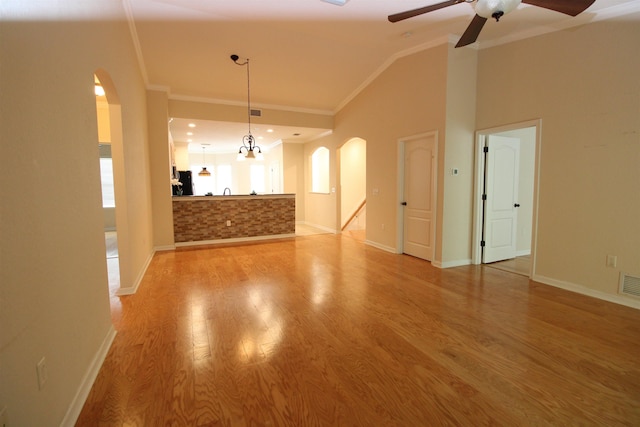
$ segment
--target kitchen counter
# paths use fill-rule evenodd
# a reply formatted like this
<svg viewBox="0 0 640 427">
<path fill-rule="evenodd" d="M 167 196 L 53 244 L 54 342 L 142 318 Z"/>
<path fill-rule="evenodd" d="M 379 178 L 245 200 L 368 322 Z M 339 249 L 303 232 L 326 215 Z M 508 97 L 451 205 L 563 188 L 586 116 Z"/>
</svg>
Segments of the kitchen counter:
<svg viewBox="0 0 640 427">
<path fill-rule="evenodd" d="M 173 210 L 174 239 L 177 247 L 193 244 L 200 244 L 263 239 L 268 238 L 291 237 L 295 236 L 295 194 L 269 194 L 265 195 L 196 196 L 174 196 L 172 200 Z"/>
</svg>

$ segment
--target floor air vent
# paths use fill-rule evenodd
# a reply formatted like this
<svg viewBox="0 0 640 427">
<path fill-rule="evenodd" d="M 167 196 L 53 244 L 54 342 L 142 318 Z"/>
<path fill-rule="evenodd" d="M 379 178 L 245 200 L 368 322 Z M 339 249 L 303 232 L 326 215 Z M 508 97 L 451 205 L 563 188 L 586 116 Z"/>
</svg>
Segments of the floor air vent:
<svg viewBox="0 0 640 427">
<path fill-rule="evenodd" d="M 620 287 L 620 293 L 640 298 L 640 277 L 632 276 L 621 272 Z"/>
</svg>

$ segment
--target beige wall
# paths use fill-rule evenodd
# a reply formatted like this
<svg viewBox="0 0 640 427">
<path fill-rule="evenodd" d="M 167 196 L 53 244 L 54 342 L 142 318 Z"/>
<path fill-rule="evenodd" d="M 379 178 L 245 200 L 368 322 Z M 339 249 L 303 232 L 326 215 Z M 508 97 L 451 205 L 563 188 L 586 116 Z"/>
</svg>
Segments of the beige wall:
<svg viewBox="0 0 640 427">
<path fill-rule="evenodd" d="M 96 104 L 93 91 L 95 70 L 102 69 L 112 77 L 123 111 L 122 131 L 124 159 L 123 171 L 128 194 L 126 210 L 130 233 L 130 272 L 137 277 L 151 253 L 151 241 L 145 94 L 127 24 L 124 19 L 120 22 L 0 22 L 2 73 L 0 84 L 0 156 L 3 160 L 5 176 L 20 177 L 21 192 L 14 192 L 10 186 L 0 186 L 0 252 L 0 287 L 0 407 L 6 406 L 11 425 L 59 426 L 101 347 L 111 332 L 100 185 Z M 47 359 L 48 379 L 43 389 L 38 391 L 36 365 L 43 356 Z M 101 6 L 124 17 L 118 2 L 104 2 Z"/>
<path fill-rule="evenodd" d="M 440 162 L 439 166 L 438 197 L 439 213 L 437 221 L 435 265 L 446 267 L 469 263 L 471 258 L 472 215 L 473 197 L 473 174 L 476 89 L 477 50 L 471 49 L 456 49 L 449 43 L 447 61 L 446 102 L 446 132 L 439 132 L 438 145 Z M 459 174 L 454 176 L 451 172 L 452 168 L 458 168 Z M 440 245 L 442 249 L 442 255 L 438 256 Z M 442 155 L 444 150 L 444 162 Z"/>
<path fill-rule="evenodd" d="M 171 162 L 171 153 L 168 116 L 168 94 L 163 91 L 147 90 L 147 101 L 148 129 L 149 134 L 150 158 L 152 207 L 153 244 L 156 249 L 172 248 L 174 244 L 172 203 L 171 199 L 172 195 L 170 180 L 172 171 Z M 176 155 L 174 159 L 177 163 L 180 158 L 177 154 L 178 146 L 176 146 Z"/>
<path fill-rule="evenodd" d="M 537 254 L 534 278 L 560 285 L 603 294 L 616 295 L 620 271 L 640 275 L 640 259 L 638 245 L 640 241 L 640 166 L 640 66 L 637 40 L 640 40 L 640 26 L 621 19 L 601 22 L 481 51 L 479 56 L 477 121 L 479 128 L 486 128 L 538 118 L 542 119 Z M 605 266 L 606 255 L 616 255 L 619 261 L 616 269 Z"/>
<path fill-rule="evenodd" d="M 284 193 L 292 193 L 296 194 L 296 222 L 305 222 L 305 204 L 306 199 L 305 188 L 304 159 L 304 148 L 303 144 L 283 143 L 283 164 L 282 162 Z"/>
<path fill-rule="evenodd" d="M 475 84 L 476 52 L 472 50 L 456 50 L 444 44 L 398 60 L 386 70 L 336 115 L 334 134 L 305 145 L 306 159 L 320 145 L 328 146 L 332 153 L 332 177 L 336 176 L 336 148 L 355 136 L 367 140 L 367 241 L 388 250 L 396 250 L 398 234 L 397 224 L 399 202 L 397 188 L 398 176 L 398 140 L 432 131 L 438 132 L 438 150 L 437 197 L 439 201 L 435 257 L 434 264 L 445 266 L 469 263 L 471 256 L 470 246 L 472 225 L 473 147 L 475 124 Z M 306 206 L 307 221 L 331 228 L 337 228 L 337 219 L 343 213 L 336 206 L 335 195 L 320 195 L 308 194 Z M 455 177 L 446 174 L 453 167 L 459 168 L 463 173 Z"/>
<path fill-rule="evenodd" d="M 367 141 L 367 240 L 377 245 L 393 250 L 396 245 L 397 183 L 397 152 L 398 140 L 404 137 L 444 128 L 445 114 L 447 48 L 443 45 L 420 53 L 399 59 L 386 70 L 336 115 L 334 134 L 305 145 L 305 164 L 314 149 L 322 144 L 331 150 L 332 177 L 336 177 L 336 149 L 351 138 L 358 137 Z M 336 208 L 335 194 L 327 195 L 307 194 L 306 207 L 307 222 L 315 223 L 332 229 L 338 229 L 340 212 Z M 332 178 L 331 186 L 336 187 L 335 178 Z M 376 195 L 372 194 L 374 189 L 378 190 Z"/>
</svg>

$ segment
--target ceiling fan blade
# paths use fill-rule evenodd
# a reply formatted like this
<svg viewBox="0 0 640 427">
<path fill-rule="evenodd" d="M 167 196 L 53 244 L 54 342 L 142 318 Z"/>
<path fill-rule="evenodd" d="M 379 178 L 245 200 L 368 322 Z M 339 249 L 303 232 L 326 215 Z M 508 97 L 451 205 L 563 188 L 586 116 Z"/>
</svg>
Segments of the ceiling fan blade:
<svg viewBox="0 0 640 427">
<path fill-rule="evenodd" d="M 533 5 L 566 14 L 572 16 L 576 16 L 581 13 L 593 4 L 596 0 L 526 0 L 522 0 L 523 3 Z"/>
<path fill-rule="evenodd" d="M 472 21 L 467 28 L 456 45 L 456 48 L 468 45 L 474 43 L 477 39 L 483 27 L 487 20 L 487 18 L 482 17 L 476 14 Z"/>
<path fill-rule="evenodd" d="M 399 13 L 388 16 L 388 20 L 393 23 L 420 15 L 460 3 L 465 2 L 465 0 L 449 0 L 440 3 Z"/>
</svg>

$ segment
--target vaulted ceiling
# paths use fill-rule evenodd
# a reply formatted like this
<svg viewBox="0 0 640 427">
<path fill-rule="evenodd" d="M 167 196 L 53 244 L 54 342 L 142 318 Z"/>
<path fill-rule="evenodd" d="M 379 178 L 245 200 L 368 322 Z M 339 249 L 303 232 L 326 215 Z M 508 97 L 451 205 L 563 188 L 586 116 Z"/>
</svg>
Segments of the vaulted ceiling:
<svg viewBox="0 0 640 427">
<path fill-rule="evenodd" d="M 475 14 L 474 3 L 462 3 L 396 23 L 387 21 L 387 15 L 436 3 L 439 0 L 349 0 L 342 6 L 318 0 L 121 0 L 130 19 L 133 37 L 139 52 L 145 80 L 149 87 L 166 89 L 173 98 L 207 99 L 240 104 L 247 101 L 246 70 L 232 62 L 229 55 L 236 54 L 251 61 L 251 102 L 255 107 L 272 107 L 331 114 L 337 111 L 371 80 L 397 58 L 449 40 L 457 41 Z M 497 22 L 488 20 L 476 44 L 465 48 L 482 48 L 615 16 L 623 16 L 640 9 L 638 0 L 596 0 L 594 4 L 576 18 L 524 3 Z M 22 0 L 7 0 L 5 17 L 14 13 L 46 19 L 47 10 L 42 1 L 37 8 Z M 83 2 L 83 8 L 70 8 L 71 19 L 91 19 L 91 3 Z"/>
</svg>

